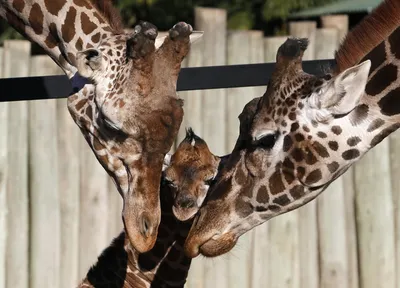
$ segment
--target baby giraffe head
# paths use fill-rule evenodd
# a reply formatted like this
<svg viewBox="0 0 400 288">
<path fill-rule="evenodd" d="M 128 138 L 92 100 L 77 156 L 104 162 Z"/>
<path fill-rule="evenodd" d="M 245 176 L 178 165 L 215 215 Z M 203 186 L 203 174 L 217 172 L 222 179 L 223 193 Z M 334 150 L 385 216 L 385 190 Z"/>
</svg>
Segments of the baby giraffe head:
<svg viewBox="0 0 400 288">
<path fill-rule="evenodd" d="M 156 26 L 144 21 L 134 29 L 133 34 L 116 34 L 100 39 L 97 46 L 78 52 L 75 59 L 78 72 L 74 77 L 73 83 L 84 77 L 89 83 L 77 93 L 69 97 L 68 102 L 69 111 L 84 135 L 99 161 L 113 179 L 124 201 L 122 215 L 123 221 L 127 235 L 135 249 L 143 254 L 154 246 L 161 217 L 159 191 L 164 158 L 177 135 L 183 116 L 183 101 L 176 95 L 176 85 L 182 61 L 189 51 L 192 38 L 192 27 L 182 21 L 173 27 L 162 43 L 156 41 L 158 33 Z"/>
<path fill-rule="evenodd" d="M 218 171 L 218 166 L 221 159 L 211 153 L 205 141 L 196 135 L 190 127 L 186 132 L 186 137 L 179 145 L 176 151 L 169 160 L 167 167 L 164 172 L 164 180 L 167 182 L 174 194 L 174 204 L 172 209 L 175 216 L 178 220 L 185 221 L 191 219 L 197 212 L 201 206 L 207 194 L 207 192 Z"/>
</svg>

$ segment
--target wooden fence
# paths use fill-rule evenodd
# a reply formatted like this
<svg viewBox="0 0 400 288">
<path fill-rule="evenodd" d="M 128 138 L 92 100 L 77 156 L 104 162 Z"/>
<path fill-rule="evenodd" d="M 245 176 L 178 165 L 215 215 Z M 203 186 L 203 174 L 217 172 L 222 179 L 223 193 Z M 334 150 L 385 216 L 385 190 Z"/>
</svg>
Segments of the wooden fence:
<svg viewBox="0 0 400 288">
<path fill-rule="evenodd" d="M 68 112 L 64 100 L 0 103 L 0 287 L 14 288 L 75 287 L 99 254 L 121 230 L 121 199 L 112 182 L 97 161 Z M 400 287 L 400 161 L 400 134 L 396 133 L 376 147 L 342 177 L 334 182 L 318 199 L 297 210 L 275 218 L 242 236 L 237 246 L 232 252 L 215 259 L 195 258 L 190 271 L 187 287 L 194 288 L 212 287 L 323 288 L 335 287 L 346 288 L 391 288 Z M 264 37 L 261 31 L 226 31 L 226 10 L 197 8 L 195 29 L 205 31 L 204 39 L 193 46 L 184 66 L 203 66 L 274 62 L 277 49 L 287 37 Z M 227 153 L 233 148 L 239 129 L 237 117 L 248 100 L 263 95 L 265 87 L 195 91 L 179 93 L 185 100 L 185 117 L 177 143 L 182 139 L 184 128 L 190 126 L 208 142 L 213 152 L 220 155 Z M 322 28 L 317 28 L 316 22 L 294 22 L 289 25 L 291 35 L 310 38 L 311 42 L 304 59 L 330 59 L 341 38 L 346 34 L 348 24 L 347 15 L 321 17 Z M 31 56 L 29 41 L 6 41 L 0 52 L 0 77 L 38 76 L 60 74 L 58 67 L 47 56 Z"/>
</svg>

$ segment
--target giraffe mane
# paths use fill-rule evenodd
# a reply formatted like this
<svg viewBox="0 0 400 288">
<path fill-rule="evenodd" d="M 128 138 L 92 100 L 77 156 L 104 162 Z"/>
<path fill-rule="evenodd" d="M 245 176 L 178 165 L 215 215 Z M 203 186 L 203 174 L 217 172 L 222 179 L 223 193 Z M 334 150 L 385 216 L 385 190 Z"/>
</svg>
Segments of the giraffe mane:
<svg viewBox="0 0 400 288">
<path fill-rule="evenodd" d="M 334 73 L 337 74 L 357 64 L 364 57 L 392 33 L 400 24 L 400 1 L 396 0 L 385 0 L 367 16 L 353 29 L 347 34 L 339 48 L 335 53 L 336 67 Z"/>
<path fill-rule="evenodd" d="M 121 15 L 118 10 L 114 7 L 113 2 L 112 0 L 88 0 L 94 7 L 104 18 L 110 26 L 114 31 L 114 32 L 118 34 L 122 34 L 123 32 L 124 27 Z"/>
</svg>

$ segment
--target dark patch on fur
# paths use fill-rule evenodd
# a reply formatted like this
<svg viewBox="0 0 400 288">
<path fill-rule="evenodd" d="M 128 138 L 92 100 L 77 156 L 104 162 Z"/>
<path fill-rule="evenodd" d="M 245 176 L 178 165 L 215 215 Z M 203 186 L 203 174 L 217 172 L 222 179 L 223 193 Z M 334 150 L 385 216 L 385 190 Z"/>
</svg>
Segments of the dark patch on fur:
<svg viewBox="0 0 400 288">
<path fill-rule="evenodd" d="M 378 104 L 381 109 L 382 114 L 390 116 L 400 114 L 400 88 L 396 88 L 398 89 L 393 90 L 383 97 L 378 103 Z"/>
<path fill-rule="evenodd" d="M 397 66 L 396 66 L 392 64 L 388 64 L 379 70 L 368 82 L 366 86 L 366 93 L 371 96 L 375 96 L 380 93 L 391 84 L 395 81 L 397 80 Z"/>
<path fill-rule="evenodd" d="M 352 160 L 360 156 L 360 154 L 359 150 L 355 149 L 350 149 L 342 153 L 342 155 L 343 159 L 348 160 Z"/>
<path fill-rule="evenodd" d="M 396 123 L 391 126 L 388 127 L 383 130 L 373 138 L 370 145 L 371 145 L 371 148 L 377 145 L 378 144 L 388 136 L 395 131 L 400 127 L 400 123 Z"/>
</svg>

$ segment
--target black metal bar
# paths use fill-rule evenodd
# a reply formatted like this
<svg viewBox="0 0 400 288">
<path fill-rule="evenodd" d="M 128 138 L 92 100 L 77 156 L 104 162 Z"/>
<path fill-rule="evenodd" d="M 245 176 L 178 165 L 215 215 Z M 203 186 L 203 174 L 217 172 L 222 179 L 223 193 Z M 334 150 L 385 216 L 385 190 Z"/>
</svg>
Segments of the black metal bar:
<svg viewBox="0 0 400 288">
<path fill-rule="evenodd" d="M 184 91 L 210 89 L 235 88 L 239 87 L 262 86 L 267 85 L 275 65 L 275 63 L 265 63 L 261 64 L 232 65 L 224 66 L 200 67 L 182 68 L 178 79 L 177 88 L 178 91 Z M 30 100 L 35 100 L 65 98 L 72 93 L 72 89 L 69 81 L 66 76 L 45 76 L 43 77 L 28 77 L 0 79 L 0 102 Z M 315 61 L 303 61 L 303 67 L 304 71 L 311 74 L 318 75 L 328 71 L 334 64 L 334 60 L 317 60 Z"/>
</svg>

